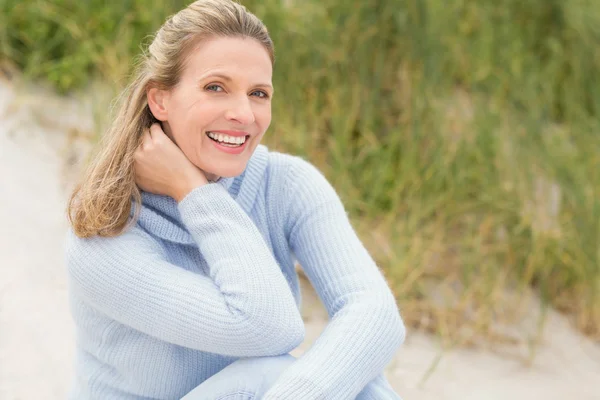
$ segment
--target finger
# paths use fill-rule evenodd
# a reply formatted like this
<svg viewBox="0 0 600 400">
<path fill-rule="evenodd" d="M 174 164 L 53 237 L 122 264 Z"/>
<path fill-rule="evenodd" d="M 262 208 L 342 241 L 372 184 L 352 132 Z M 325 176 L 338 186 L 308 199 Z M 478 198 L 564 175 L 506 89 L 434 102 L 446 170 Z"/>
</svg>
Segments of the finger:
<svg viewBox="0 0 600 400">
<path fill-rule="evenodd" d="M 145 130 L 144 137 L 144 142 L 147 144 L 151 143 L 152 139 L 152 136 L 151 129 L 149 128 Z"/>
<path fill-rule="evenodd" d="M 150 135 L 153 140 L 160 140 L 165 135 L 161 127 L 158 123 L 153 123 L 150 128 Z"/>
<path fill-rule="evenodd" d="M 137 151 L 144 151 L 147 147 L 151 141 L 150 131 L 149 129 L 145 129 L 142 133 L 139 145 Z"/>
</svg>

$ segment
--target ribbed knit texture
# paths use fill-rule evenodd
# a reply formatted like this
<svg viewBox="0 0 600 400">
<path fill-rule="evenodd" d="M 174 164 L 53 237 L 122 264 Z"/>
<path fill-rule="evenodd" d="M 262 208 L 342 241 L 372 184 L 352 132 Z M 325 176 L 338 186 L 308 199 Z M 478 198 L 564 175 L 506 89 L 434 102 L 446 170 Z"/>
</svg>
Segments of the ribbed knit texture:
<svg viewBox="0 0 600 400">
<path fill-rule="evenodd" d="M 353 230 L 338 196 L 321 173 L 302 158 L 269 151 L 262 145 L 256 149 L 243 175 L 198 187 L 179 203 L 170 197 L 144 193 L 140 217 L 135 226 L 118 237 L 81 239 L 69 231 L 66 251 L 72 312 L 77 331 L 76 377 L 71 395 L 72 399 L 178 399 L 239 358 L 285 354 L 299 345 L 305 336 L 300 311 L 300 292 L 294 262 L 300 263 L 327 309 L 331 321 L 314 345 L 285 371 L 266 395 L 264 399 L 353 399 L 372 381 L 390 388 L 381 373 L 404 339 L 404 327 L 393 296 L 382 275 Z M 378 385 L 370 385 L 365 398 L 388 398 L 376 394 Z"/>
</svg>

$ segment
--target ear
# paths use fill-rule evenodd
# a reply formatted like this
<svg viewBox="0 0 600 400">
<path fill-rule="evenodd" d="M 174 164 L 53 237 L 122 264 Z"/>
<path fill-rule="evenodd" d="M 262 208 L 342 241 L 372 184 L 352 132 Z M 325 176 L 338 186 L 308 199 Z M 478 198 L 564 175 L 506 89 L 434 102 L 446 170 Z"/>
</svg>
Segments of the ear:
<svg viewBox="0 0 600 400">
<path fill-rule="evenodd" d="M 147 99 L 149 107 L 152 113 L 156 119 L 163 122 L 168 120 L 168 108 L 169 92 L 154 87 L 147 90 Z"/>
</svg>

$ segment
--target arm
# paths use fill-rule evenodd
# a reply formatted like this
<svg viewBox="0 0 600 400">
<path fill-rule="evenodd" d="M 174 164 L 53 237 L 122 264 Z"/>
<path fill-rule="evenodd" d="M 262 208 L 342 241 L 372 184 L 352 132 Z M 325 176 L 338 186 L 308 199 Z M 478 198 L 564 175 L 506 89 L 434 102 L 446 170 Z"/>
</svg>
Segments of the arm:
<svg viewBox="0 0 600 400">
<path fill-rule="evenodd" d="M 382 372 L 403 340 L 405 332 L 394 298 L 384 278 L 352 228 L 342 204 L 334 190 L 318 170 L 302 160 L 298 160 L 288 181 L 295 186 L 288 191 L 294 195 L 290 200 L 289 239 L 291 247 L 327 309 L 331 319 L 324 331 L 311 348 L 285 371 L 264 398 L 269 400 L 287 398 L 321 398 L 330 400 L 355 398 L 367 384 Z"/>
<path fill-rule="evenodd" d="M 304 326 L 288 285 L 262 237 L 251 220 L 220 185 L 209 184 L 195 189 L 179 203 L 181 216 L 210 267 L 209 277 L 194 273 L 167 262 L 159 245 L 143 231 L 133 228 L 118 237 L 81 239 L 71 234 L 68 241 L 67 262 L 73 290 L 86 302 L 103 313 L 121 323 L 164 341 L 199 350 L 233 356 L 267 356 L 287 353 L 301 343 L 304 335 Z"/>
</svg>

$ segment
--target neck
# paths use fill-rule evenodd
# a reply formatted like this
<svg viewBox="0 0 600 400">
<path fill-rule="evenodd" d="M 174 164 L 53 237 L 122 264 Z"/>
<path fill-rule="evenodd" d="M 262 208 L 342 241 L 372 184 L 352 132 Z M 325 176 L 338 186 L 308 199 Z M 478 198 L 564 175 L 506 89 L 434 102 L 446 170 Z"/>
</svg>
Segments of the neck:
<svg viewBox="0 0 600 400">
<path fill-rule="evenodd" d="M 214 174 L 210 173 L 205 173 L 205 175 L 208 181 L 211 182 L 215 182 L 219 180 L 220 178 L 220 177 Z"/>
</svg>

